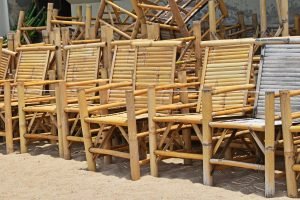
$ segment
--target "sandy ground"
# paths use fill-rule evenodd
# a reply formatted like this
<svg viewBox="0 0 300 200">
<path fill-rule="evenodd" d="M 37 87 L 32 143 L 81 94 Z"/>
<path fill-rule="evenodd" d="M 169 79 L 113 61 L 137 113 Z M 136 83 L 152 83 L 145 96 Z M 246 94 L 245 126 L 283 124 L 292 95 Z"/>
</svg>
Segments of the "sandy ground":
<svg viewBox="0 0 300 200">
<path fill-rule="evenodd" d="M 191 199 L 220 199 L 224 200 L 241 199 L 263 199 L 264 189 L 263 173 L 259 172 L 236 169 L 215 172 L 215 187 L 203 186 L 202 181 L 201 162 L 194 162 L 192 166 L 186 166 L 182 164 L 180 160 L 174 159 L 165 161 L 159 166 L 160 178 L 154 178 L 149 175 L 149 167 L 146 166 L 142 168 L 142 179 L 134 182 L 128 179 L 130 178 L 128 161 L 115 162 L 114 164 L 103 166 L 100 161 L 98 166 L 99 172 L 90 172 L 86 170 L 86 164 L 82 150 L 73 151 L 74 160 L 64 160 L 57 157 L 57 147 L 49 145 L 42 145 L 31 150 L 29 154 L 19 154 L 3 155 L 4 147 L 0 145 L 0 167 L 1 171 L 0 180 L 0 200 L 28 199 L 33 200 L 44 199 L 102 199 Z M 277 191 L 275 199 L 285 199 L 286 194 L 285 187 L 284 178 L 276 180 L 276 187 Z"/>
</svg>

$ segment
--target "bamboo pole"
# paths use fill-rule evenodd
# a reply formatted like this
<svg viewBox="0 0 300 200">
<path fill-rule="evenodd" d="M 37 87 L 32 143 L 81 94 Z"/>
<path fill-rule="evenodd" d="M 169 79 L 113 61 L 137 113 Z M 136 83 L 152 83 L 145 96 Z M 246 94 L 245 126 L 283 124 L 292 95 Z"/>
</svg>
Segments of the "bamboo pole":
<svg viewBox="0 0 300 200">
<path fill-rule="evenodd" d="M 95 23 L 95 34 L 97 37 L 100 26 L 100 19 L 102 19 L 103 15 L 105 10 L 106 2 L 105 0 L 101 0 L 98 12 Z"/>
<path fill-rule="evenodd" d="M 85 39 L 89 39 L 91 38 L 91 34 L 90 32 L 91 28 L 92 12 L 92 6 L 90 4 L 86 4 L 86 14 L 85 29 Z"/>
<path fill-rule="evenodd" d="M 53 11 L 54 4 L 52 3 L 48 3 L 47 14 L 47 19 L 46 24 L 47 28 L 46 29 L 49 34 L 52 30 L 52 26 L 51 23 Z"/>
<path fill-rule="evenodd" d="M 55 42 L 54 40 L 56 47 L 57 45 L 57 50 L 55 52 L 56 60 L 55 58 L 56 64 L 56 68 L 57 72 L 56 70 L 57 77 L 59 80 L 63 80 L 64 75 L 64 71 L 62 62 L 62 58 L 61 43 L 61 37 L 60 28 L 55 28 L 54 30 L 55 38 Z"/>
<path fill-rule="evenodd" d="M 85 118 L 89 117 L 89 114 L 88 114 L 86 97 L 84 89 L 80 89 L 78 93 L 78 97 L 79 101 L 78 100 L 79 106 L 80 115 L 82 131 L 83 135 L 85 151 L 88 166 L 88 170 L 92 171 L 96 171 L 96 163 L 93 157 L 93 155 L 89 150 L 92 146 L 92 139 L 90 131 L 90 125 L 85 120 Z"/>
<path fill-rule="evenodd" d="M 3 39 L 4 38 L 0 37 L 0 62 L 2 62 L 2 52 L 3 46 L 2 48 L 3 43 Z"/>
<path fill-rule="evenodd" d="M 137 132 L 136 121 L 135 110 L 134 95 L 133 91 L 126 91 L 126 106 L 128 122 L 128 132 L 129 142 L 130 162 L 131 176 L 132 180 L 136 180 L 140 179 L 140 171 L 139 158 L 139 154 Z"/>
<path fill-rule="evenodd" d="M 155 40 L 160 40 L 160 27 L 158 23 L 154 23 L 150 24 L 147 24 L 147 31 L 148 39 L 154 40 L 157 41 Z"/>
<path fill-rule="evenodd" d="M 281 0 L 281 14 L 283 26 L 282 35 L 283 37 L 288 36 L 289 36 L 289 10 L 288 12 L 289 1 L 287 0 Z"/>
<path fill-rule="evenodd" d="M 149 137 L 149 144 L 150 164 L 150 172 L 152 176 L 157 177 L 158 177 L 158 166 L 156 158 L 155 152 L 157 149 L 157 143 L 156 126 L 155 122 L 153 120 L 156 114 L 156 109 L 155 111 L 156 105 L 156 98 L 155 87 L 154 85 L 150 85 L 148 88 L 148 117 Z"/>
<path fill-rule="evenodd" d="M 238 12 L 238 21 L 240 25 L 240 28 L 243 32 L 241 34 L 242 37 L 246 36 L 245 35 L 246 26 L 244 16 L 244 12 Z"/>
<path fill-rule="evenodd" d="M 212 145 L 212 130 L 209 124 L 212 120 L 212 93 L 211 89 L 205 88 L 204 88 L 202 92 L 202 108 L 203 118 L 202 123 L 203 141 L 202 145 L 203 151 L 203 183 L 206 185 L 213 185 L 213 178 L 211 173 L 212 171 L 212 166 L 210 163 L 210 161 L 212 157 L 212 150 L 213 152 Z"/>
<path fill-rule="evenodd" d="M 24 94 L 25 94 L 24 83 L 20 82 L 22 83 L 18 83 L 17 87 L 18 99 L 18 106 L 19 120 L 19 124 L 20 142 L 20 152 L 22 153 L 26 153 L 28 152 L 27 141 L 25 137 L 26 131 L 26 117 L 25 113 L 23 109 L 25 107 L 25 103 Z"/>
<path fill-rule="evenodd" d="M 275 193 L 275 121 L 274 123 L 275 115 L 275 96 L 274 92 L 266 92 L 265 95 L 265 118 L 266 122 L 265 127 L 265 196 L 269 198 L 269 197 L 273 197 Z"/>
<path fill-rule="evenodd" d="M 56 103 L 56 110 L 57 118 L 56 116 L 57 122 L 56 121 L 57 125 L 58 141 L 59 152 L 59 156 L 66 159 L 65 155 L 64 154 L 64 148 L 65 148 L 64 144 L 63 131 L 62 129 L 64 121 L 62 121 L 62 115 L 63 109 L 61 101 L 61 96 L 65 95 L 65 93 L 61 93 L 60 88 L 60 82 L 59 84 L 55 84 L 54 89 L 55 89 Z"/>
<path fill-rule="evenodd" d="M 135 11 L 136 14 L 138 18 L 137 19 L 141 25 L 141 30 L 142 38 L 147 38 L 147 33 L 146 18 L 142 9 L 138 5 L 138 1 L 136 0 L 130 0 L 132 6 Z"/>
<path fill-rule="evenodd" d="M 13 139 L 13 127 L 12 120 L 11 101 L 11 86 L 9 81 L 5 82 L 4 83 L 4 103 L 5 121 L 5 128 L 6 146 L 6 150 L 8 154 L 9 154 L 14 152 Z M 0 50 L 1 48 L 1 43 L 0 41 Z M 1 54 L 0 57 L 1 59 Z"/>
<path fill-rule="evenodd" d="M 20 30 L 18 30 L 15 32 L 14 39 L 14 51 L 16 51 L 18 47 L 22 46 L 21 45 L 21 34 Z"/>
<path fill-rule="evenodd" d="M 261 32 L 261 37 L 262 37 L 266 34 L 267 30 L 267 13 L 266 13 L 267 11 L 266 0 L 260 0 L 260 10 L 261 24 L 261 28 L 260 26 Z"/>
<path fill-rule="evenodd" d="M 216 13 L 215 4 L 215 0 L 209 0 L 208 4 L 209 12 L 209 23 L 210 35 L 210 39 L 212 40 L 216 39 L 215 37 L 216 35 L 216 31 L 217 33 L 216 28 L 217 28 L 216 25 Z"/>
<path fill-rule="evenodd" d="M 107 73 L 111 71 L 112 59 L 112 46 L 111 42 L 113 41 L 113 29 L 108 26 L 102 26 L 101 36 L 101 40 L 104 42 L 106 42 L 106 45 L 103 50 L 103 59 L 104 67 Z"/>
<path fill-rule="evenodd" d="M 180 13 L 180 11 L 177 4 L 175 0 L 169 0 L 169 5 L 171 9 L 171 11 L 176 22 L 179 28 L 181 33 L 186 37 L 190 36 L 189 32 L 183 19 Z"/>
<path fill-rule="evenodd" d="M 281 91 L 280 94 L 280 102 L 281 110 L 282 124 L 283 138 L 284 146 L 285 168 L 287 188 L 288 197 L 295 198 L 299 197 L 298 196 L 298 191 L 297 186 L 296 173 L 293 169 L 293 167 L 295 163 L 295 154 L 294 149 L 293 136 L 290 132 L 289 130 L 292 125 L 292 120 L 291 115 L 292 113 L 291 108 L 290 95 L 288 91 Z"/>
<path fill-rule="evenodd" d="M 67 139 L 69 135 L 69 128 L 68 115 L 65 111 L 66 106 L 67 108 L 67 94 L 66 90 L 67 90 L 65 81 L 61 81 L 63 82 L 60 82 L 58 88 L 56 88 L 57 113 L 57 119 L 63 122 L 60 124 L 62 125 L 61 130 L 63 147 L 63 151 L 64 159 L 68 160 L 71 159 L 70 144 L 68 139 Z"/>
<path fill-rule="evenodd" d="M 195 37 L 194 45 L 195 51 L 196 63 L 195 68 L 196 78 L 197 76 L 199 81 L 201 80 L 202 58 L 202 52 L 200 44 L 202 39 L 201 30 L 201 22 L 199 21 L 194 21 L 193 24 L 193 33 Z"/>
<path fill-rule="evenodd" d="M 182 134 L 184 142 L 184 149 L 186 152 L 190 152 L 192 150 L 191 135 L 191 130 L 189 129 L 184 129 L 183 131 L 182 129 Z M 189 103 L 188 92 L 187 94 L 188 88 L 186 87 L 182 87 L 184 88 L 180 88 L 180 101 L 184 104 L 185 104 Z M 186 71 L 179 71 L 178 74 L 179 83 L 187 83 L 187 76 Z M 189 108 L 182 108 L 181 111 L 182 114 L 186 114 L 189 113 Z M 188 159 L 185 159 L 183 163 L 189 165 L 192 164 L 192 160 Z"/>
</svg>

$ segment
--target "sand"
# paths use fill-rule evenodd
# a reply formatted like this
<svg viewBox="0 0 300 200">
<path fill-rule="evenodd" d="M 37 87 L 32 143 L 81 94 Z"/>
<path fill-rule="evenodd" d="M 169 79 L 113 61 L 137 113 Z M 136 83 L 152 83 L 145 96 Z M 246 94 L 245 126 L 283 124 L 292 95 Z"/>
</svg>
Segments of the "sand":
<svg viewBox="0 0 300 200">
<path fill-rule="evenodd" d="M 42 145 L 31 150 L 31 154 L 18 154 L 4 155 L 4 147 L 0 147 L 0 167 L 1 171 L 0 182 L 0 200 L 28 199 L 32 200 L 45 199 L 67 200 L 72 199 L 158 199 L 220 199 L 224 200 L 241 199 L 263 199 L 263 189 L 264 185 L 263 174 L 259 172 L 245 170 L 235 169 L 226 170 L 221 172 L 217 171 L 215 177 L 216 187 L 209 187 L 202 184 L 201 162 L 195 162 L 190 166 L 183 165 L 181 161 L 177 159 L 166 160 L 159 167 L 160 177 L 156 178 L 149 175 L 149 167 L 142 167 L 142 178 L 138 181 L 134 182 L 130 180 L 129 167 L 128 162 L 119 160 L 110 165 L 104 166 L 99 162 L 99 172 L 90 172 L 86 170 L 86 163 L 84 160 L 84 153 L 80 150 L 73 152 L 74 160 L 65 160 L 57 157 L 57 147 L 49 145 Z M 278 191 L 275 199 L 285 199 L 286 194 L 285 187 L 284 178 L 276 180 L 276 186 Z"/>
</svg>

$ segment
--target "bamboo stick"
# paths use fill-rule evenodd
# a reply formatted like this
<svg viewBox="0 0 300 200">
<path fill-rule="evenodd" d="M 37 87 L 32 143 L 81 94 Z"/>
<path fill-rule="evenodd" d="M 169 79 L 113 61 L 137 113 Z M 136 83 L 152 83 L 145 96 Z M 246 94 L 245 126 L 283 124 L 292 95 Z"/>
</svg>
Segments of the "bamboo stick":
<svg viewBox="0 0 300 200">
<path fill-rule="evenodd" d="M 53 9 L 54 5 L 53 3 L 48 3 L 47 12 L 47 19 L 46 24 L 47 28 L 46 29 L 49 34 L 52 30 L 51 22 L 52 18 Z"/>
<path fill-rule="evenodd" d="M 84 44 L 68 45 L 63 47 L 63 49 L 67 50 L 74 49 L 90 48 L 105 47 L 106 43 L 104 42 L 100 42 L 98 43 L 94 43 Z"/>
<path fill-rule="evenodd" d="M 261 28 L 260 26 L 261 32 L 261 37 L 262 37 L 266 34 L 267 30 L 267 9 L 266 0 L 260 0 L 260 10 L 261 24 Z"/>
<path fill-rule="evenodd" d="M 84 144 L 88 168 L 91 171 L 96 171 L 96 163 L 93 157 L 93 153 L 89 151 L 92 146 L 92 138 L 90 132 L 90 126 L 85 120 L 89 115 L 87 109 L 87 103 L 86 99 L 85 92 L 82 88 L 78 93 L 78 97 L 79 101 L 78 100 L 79 105 L 81 124 L 84 141 Z"/>
<path fill-rule="evenodd" d="M 156 159 L 155 151 L 157 150 L 157 142 L 156 129 L 156 125 L 153 119 L 156 114 L 156 109 L 155 111 L 156 105 L 156 100 L 155 102 L 156 96 L 155 91 L 155 87 L 156 86 L 152 85 L 148 87 L 148 117 L 149 137 L 149 144 L 150 164 L 150 172 L 152 176 L 157 177 L 158 177 L 158 165 Z"/>
<path fill-rule="evenodd" d="M 136 180 L 140 179 L 140 172 L 139 159 L 139 155 L 137 133 L 136 121 L 135 110 L 134 99 L 134 95 L 133 91 L 126 91 L 126 100 L 127 104 L 126 106 L 128 122 L 128 132 L 129 142 L 130 162 L 131 176 L 132 180 Z"/>
<path fill-rule="evenodd" d="M 275 193 L 275 155 L 274 151 L 275 145 L 275 124 L 274 120 L 275 116 L 275 107 L 274 92 L 266 92 L 265 97 L 265 118 L 266 122 L 265 127 L 265 196 L 268 197 L 273 197 Z"/>
<path fill-rule="evenodd" d="M 217 38 L 215 38 L 216 32 L 216 15 L 215 0 L 210 0 L 208 1 L 209 15 L 209 25 L 210 35 L 210 39 L 213 40 Z"/>
<path fill-rule="evenodd" d="M 13 137 L 13 128 L 12 119 L 11 100 L 11 89 L 10 82 L 4 82 L 4 103 L 5 121 L 5 132 L 6 146 L 6 150 L 8 154 L 12 153 L 14 152 Z M 2 46 L 1 43 L 0 41 L 0 46 Z M 0 57 L 1 59 L 1 54 Z"/>
<path fill-rule="evenodd" d="M 50 50 L 48 51 L 53 51 L 57 49 L 57 46 L 52 46 L 52 45 L 50 46 L 39 46 L 23 47 L 18 47 L 17 46 L 16 51 L 46 51 Z"/>
<path fill-rule="evenodd" d="M 183 153 L 181 152 L 169 151 L 155 150 L 155 154 L 159 156 L 165 157 L 180 158 L 196 160 L 201 160 L 203 159 L 203 155 L 199 154 L 191 153 Z"/>
<path fill-rule="evenodd" d="M 289 5 L 289 1 L 287 0 L 281 0 L 281 13 L 282 21 L 283 25 L 282 36 L 289 36 L 289 11 L 288 9 Z"/>
<path fill-rule="evenodd" d="M 292 124 L 291 113 L 291 109 L 290 96 L 288 91 L 280 91 L 280 104 L 281 108 L 282 124 L 283 137 L 284 147 L 285 167 L 287 184 L 287 188 L 288 196 L 292 198 L 294 198 L 298 197 L 298 192 L 297 185 L 296 174 L 292 167 L 294 166 L 295 162 L 295 156 L 293 140 L 293 136 L 290 132 L 289 130 Z"/>
<path fill-rule="evenodd" d="M 18 103 L 19 119 L 19 123 L 20 141 L 20 152 L 22 153 L 26 153 L 28 152 L 27 141 L 24 135 L 26 134 L 26 116 L 24 111 L 23 110 L 23 109 L 25 106 L 24 91 L 25 93 L 24 87 L 24 83 L 18 83 L 17 89 L 18 95 Z"/>
<path fill-rule="evenodd" d="M 211 164 L 218 165 L 222 165 L 234 167 L 238 167 L 247 169 L 258 170 L 263 171 L 265 168 L 265 166 L 263 165 L 248 163 L 236 161 L 227 160 L 215 159 L 211 159 L 210 162 Z"/>
<path fill-rule="evenodd" d="M 212 132 L 211 128 L 209 124 L 212 120 L 212 93 L 211 89 L 205 88 L 204 88 L 202 92 L 202 109 L 203 117 L 202 124 L 203 140 L 202 144 L 203 152 L 203 183 L 206 185 L 213 185 L 213 178 L 211 173 L 212 169 L 212 164 L 211 166 L 210 161 L 212 157 L 212 150 L 213 152 L 212 143 Z"/>
</svg>

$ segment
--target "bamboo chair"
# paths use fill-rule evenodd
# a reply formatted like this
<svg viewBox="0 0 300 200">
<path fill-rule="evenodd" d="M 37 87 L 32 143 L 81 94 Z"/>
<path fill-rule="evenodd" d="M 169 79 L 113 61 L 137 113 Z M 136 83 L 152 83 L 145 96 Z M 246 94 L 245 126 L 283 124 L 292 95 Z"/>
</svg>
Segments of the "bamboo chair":
<svg viewBox="0 0 300 200">
<path fill-rule="evenodd" d="M 285 164 L 285 168 L 287 188 L 288 197 L 295 198 L 299 197 L 298 190 L 298 184 L 299 180 L 298 180 L 300 168 L 299 161 L 299 132 L 299 94 L 300 96 L 299 90 L 295 90 L 287 91 L 289 90 L 280 91 L 280 96 L 281 112 L 282 122 L 283 140 L 284 148 Z"/>
<path fill-rule="evenodd" d="M 203 133 L 206 121 L 203 114 L 205 107 L 204 103 L 201 104 L 203 86 L 209 86 L 214 89 L 225 90 L 214 97 L 213 106 L 214 113 L 221 113 L 226 109 L 230 111 L 223 113 L 229 117 L 231 113 L 237 110 L 243 113 L 249 108 L 242 109 L 247 101 L 247 95 L 243 92 L 229 92 L 232 90 L 246 90 L 254 86 L 250 84 L 250 73 L 252 64 L 253 42 L 243 40 L 246 42 L 233 41 L 226 45 L 221 42 L 201 42 L 202 46 L 206 46 L 205 51 L 204 63 L 202 73 L 197 103 L 189 104 L 188 94 L 186 90 L 182 90 L 181 102 L 187 106 L 180 110 L 181 114 L 174 112 L 170 115 L 160 116 L 159 107 L 155 107 L 155 98 L 156 94 L 153 90 L 148 98 L 149 110 L 149 129 L 150 159 L 151 175 L 158 176 L 158 160 L 165 158 L 180 158 L 185 159 L 185 163 L 191 163 L 191 160 L 201 160 L 205 159 L 204 151 L 202 155 L 191 148 L 191 133 L 184 131 L 183 127 L 188 126 L 194 130 L 197 137 L 196 139 L 201 142 L 204 148 L 205 146 Z M 156 126 L 165 123 L 166 130 L 162 132 L 156 131 Z M 196 110 L 192 114 L 194 106 L 197 106 Z M 160 139 L 157 140 L 158 134 Z M 182 135 L 179 134 L 182 130 Z M 203 130 L 201 132 L 201 125 Z M 206 181 L 204 176 L 204 182 Z"/>
<path fill-rule="evenodd" d="M 120 42 L 116 41 L 113 43 L 114 47 L 114 54 L 112 64 L 110 71 L 109 84 L 121 84 L 125 82 L 132 82 L 136 56 L 136 48 L 130 45 L 133 42 L 128 40 L 129 41 L 122 41 Z M 64 118 L 62 119 L 67 119 L 69 115 L 76 115 L 75 120 L 72 126 L 68 126 L 66 122 L 63 123 L 63 127 L 64 155 L 65 159 L 71 159 L 71 147 L 72 143 L 77 142 L 83 142 L 82 134 L 80 129 L 76 129 L 75 123 L 80 123 L 80 118 L 78 105 L 73 104 L 68 106 L 63 106 L 64 110 Z M 117 89 L 110 89 L 110 103 L 116 103 L 120 101 L 124 100 L 124 96 L 120 95 L 120 91 L 125 90 L 131 89 L 132 86 L 122 87 L 119 86 Z M 62 102 L 66 102 L 66 96 L 62 96 Z M 98 132 L 96 128 L 95 130 L 91 130 L 92 133 Z M 62 90 L 66 90 L 66 87 L 62 87 Z"/>
<path fill-rule="evenodd" d="M 104 80 L 97 80 L 99 71 L 99 61 L 101 54 L 101 47 L 104 47 L 105 43 L 93 43 L 89 44 L 68 45 L 63 47 L 67 52 L 67 56 L 64 77 L 64 81 L 58 81 L 39 83 L 35 84 L 33 83 L 21 85 L 22 91 L 30 85 L 54 85 L 54 91 L 52 97 L 45 103 L 33 106 L 29 105 L 23 107 L 18 111 L 24 115 L 28 114 L 48 116 L 50 121 L 46 121 L 47 123 L 55 125 L 50 132 L 47 128 L 45 132 L 37 132 L 31 124 L 35 122 L 33 118 L 29 124 L 22 124 L 22 128 L 20 131 L 23 136 L 21 142 L 21 153 L 24 153 L 28 151 L 28 143 L 31 139 L 38 140 L 45 140 L 58 141 L 59 151 L 60 157 L 64 157 L 63 150 L 63 132 L 69 124 L 67 115 L 63 119 L 62 112 L 63 106 L 67 106 L 69 100 L 71 104 L 77 104 L 77 101 L 73 99 L 77 96 L 74 87 L 79 88 L 84 88 L 95 87 L 98 82 L 102 82 Z M 19 99 L 23 99 L 24 94 L 20 92 L 19 95 Z M 66 89 L 66 83 L 70 84 L 73 87 Z M 62 102 L 61 95 L 65 98 Z M 39 121 L 42 119 L 36 119 Z M 75 120 L 75 126 L 76 124 L 76 118 Z M 63 87 L 65 90 L 62 90 Z"/>
<path fill-rule="evenodd" d="M 127 92 L 125 97 L 125 91 L 118 89 L 112 89 L 108 87 L 101 88 L 95 88 L 95 90 L 102 90 L 108 94 L 108 98 L 101 106 L 94 108 L 87 108 L 86 97 L 93 90 L 89 91 L 79 90 L 79 103 L 80 113 L 86 156 L 88 164 L 88 169 L 92 171 L 96 171 L 96 163 L 95 159 L 100 155 L 105 155 L 105 162 L 110 164 L 111 156 L 125 158 L 130 160 L 131 176 L 132 180 L 136 180 L 140 178 L 140 164 L 146 164 L 149 159 L 144 159 L 143 152 L 138 150 L 138 145 L 143 144 L 143 138 L 148 135 L 144 133 L 142 123 L 147 117 L 147 112 L 144 111 L 147 109 L 147 98 L 145 95 L 134 98 L 133 92 Z M 125 69 L 122 71 L 118 71 L 119 76 L 115 71 L 111 74 L 118 76 L 132 78 L 132 83 L 131 88 L 136 90 L 145 88 L 146 86 L 155 82 L 159 85 L 162 84 L 170 84 L 174 83 L 174 77 L 177 46 L 182 42 L 167 41 L 151 42 L 137 42 L 134 44 L 135 48 L 135 59 L 133 64 L 134 70 L 131 75 L 130 71 L 124 72 L 130 65 L 124 65 L 118 69 Z M 112 136 L 117 134 L 121 132 L 120 136 L 126 141 L 126 146 L 112 146 L 111 141 Z M 100 130 L 94 143 L 90 133 L 90 127 L 96 124 L 100 124 Z M 159 98 L 161 104 L 168 104 L 172 102 L 172 97 L 170 93 L 160 94 Z M 126 107 L 126 112 L 110 112 L 110 110 L 126 105 L 126 101 L 128 103 Z M 89 116 L 89 112 L 100 110 L 102 108 L 102 115 Z M 105 133 L 103 133 L 104 128 L 109 126 L 109 130 Z M 137 123 L 141 125 L 137 129 Z M 145 89 L 143 94 L 147 93 Z"/>
<path fill-rule="evenodd" d="M 212 146 L 209 146 L 207 151 L 210 158 L 206 161 L 207 168 L 205 174 L 212 181 L 212 165 L 223 165 L 265 171 L 265 197 L 272 197 L 275 193 L 275 148 L 281 136 L 280 132 L 281 127 L 279 100 L 275 100 L 274 93 L 284 89 L 295 89 L 299 87 L 297 82 L 290 81 L 292 77 L 298 78 L 297 70 L 294 67 L 300 64 L 297 60 L 299 45 L 291 44 L 283 44 L 279 45 L 266 45 L 263 49 L 259 72 L 254 109 L 252 117 L 245 116 L 230 120 L 225 120 L 210 122 L 209 126 L 215 130 L 224 130 L 220 133 L 227 136 L 219 139 L 218 144 L 224 143 L 224 150 L 220 152 L 216 146 L 212 152 Z M 223 154 L 233 142 L 237 138 L 241 139 L 239 141 L 245 144 L 252 154 L 258 159 L 262 158 L 263 164 L 240 160 L 239 162 L 234 158 L 224 158 Z M 211 132 L 208 131 L 206 137 L 210 141 L 212 137 Z M 226 137 L 231 137 L 226 141 Z"/>
<path fill-rule="evenodd" d="M 4 83 L 4 101 L 1 102 L 1 118 L 4 124 L 4 128 L 2 136 L 6 137 L 7 152 L 10 153 L 14 152 L 13 141 L 17 139 L 14 131 L 16 128 L 18 118 L 17 111 L 17 107 L 19 104 L 17 97 L 17 92 L 15 88 L 17 82 L 21 81 L 24 82 L 29 82 L 34 80 L 41 81 L 45 79 L 46 73 L 49 63 L 50 54 L 56 48 L 53 46 L 38 46 L 34 47 L 20 47 L 16 49 L 19 54 L 16 73 L 13 82 L 14 82 L 11 86 L 10 80 L 4 81 L 2 82 L 2 86 Z M 41 95 L 42 87 L 29 87 L 25 94 L 27 100 Z M 31 116 L 25 116 L 27 121 Z M 13 89 L 10 88 L 13 87 Z"/>
</svg>

